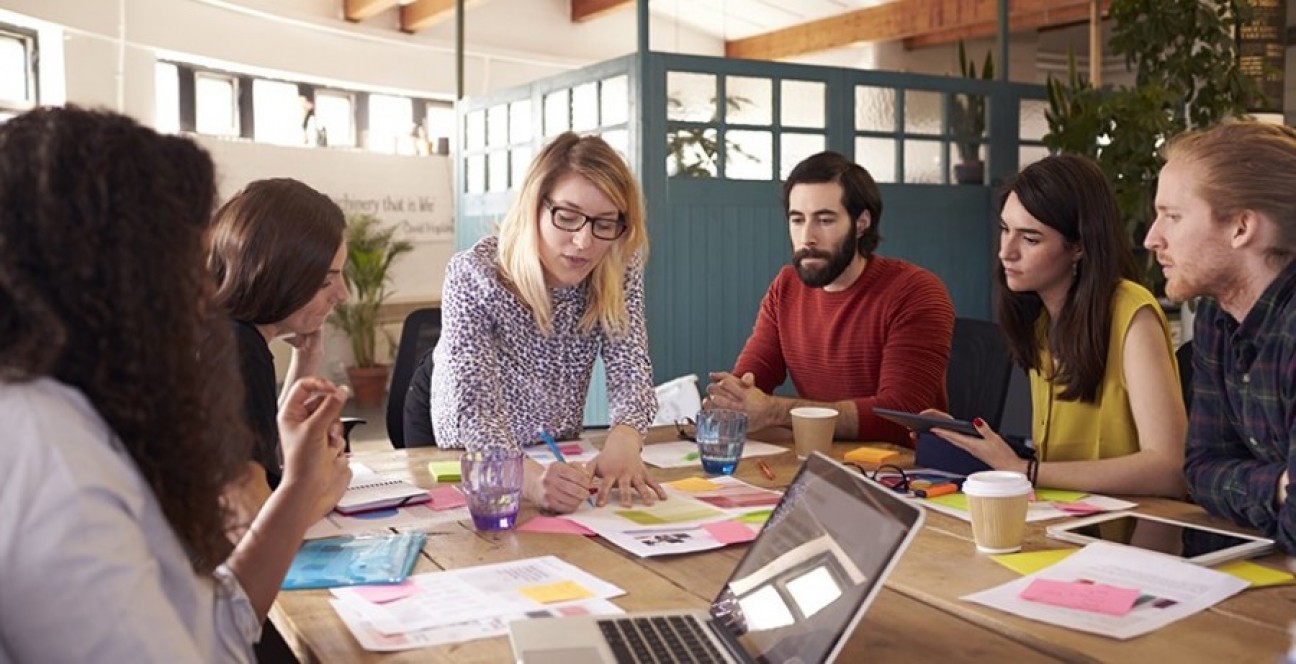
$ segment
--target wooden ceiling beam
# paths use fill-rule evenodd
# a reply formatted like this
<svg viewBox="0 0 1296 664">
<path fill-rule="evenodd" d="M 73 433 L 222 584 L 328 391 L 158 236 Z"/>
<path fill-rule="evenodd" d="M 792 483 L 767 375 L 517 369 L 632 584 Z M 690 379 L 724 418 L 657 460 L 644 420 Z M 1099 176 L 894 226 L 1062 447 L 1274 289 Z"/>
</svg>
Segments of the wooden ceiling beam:
<svg viewBox="0 0 1296 664">
<path fill-rule="evenodd" d="M 608 13 L 633 5 L 634 0 L 570 0 L 570 20 L 574 23 L 583 23 L 600 17 Z"/>
<path fill-rule="evenodd" d="M 401 31 L 412 34 L 435 25 L 443 21 L 453 18 L 455 10 L 456 0 L 416 0 L 400 7 L 400 27 Z M 466 0 L 465 5 L 465 10 L 469 9 L 487 0 Z"/>
<path fill-rule="evenodd" d="M 861 42 L 892 41 L 986 24 L 994 25 L 997 20 L 997 0 L 899 0 L 890 3 L 869 7 L 759 35 L 726 43 L 726 57 L 773 60 L 849 46 Z M 1013 0 L 1010 5 L 1010 25 L 1013 17 L 1026 16 L 1067 10 L 1074 7 L 1087 8 L 1090 0 Z"/>
<path fill-rule="evenodd" d="M 352 22 L 360 22 L 397 5 L 397 0 L 343 0 L 343 13 L 346 20 Z"/>
<path fill-rule="evenodd" d="M 1010 32 L 1015 33 L 1063 26 L 1087 22 L 1090 16 L 1089 6 L 1075 6 L 1028 14 L 1010 16 L 1009 24 Z M 904 49 L 909 50 L 957 42 L 961 40 L 971 40 L 992 37 L 996 35 L 998 25 L 997 21 L 934 32 L 903 39 Z M 1105 19 L 1112 0 L 1102 0 L 1100 7 L 1100 15 Z"/>
</svg>

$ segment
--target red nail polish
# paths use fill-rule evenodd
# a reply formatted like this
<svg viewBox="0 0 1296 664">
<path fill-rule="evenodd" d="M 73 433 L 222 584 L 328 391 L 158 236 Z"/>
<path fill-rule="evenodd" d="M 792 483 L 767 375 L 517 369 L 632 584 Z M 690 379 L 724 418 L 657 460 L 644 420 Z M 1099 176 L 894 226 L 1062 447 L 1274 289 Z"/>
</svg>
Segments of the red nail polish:
<svg viewBox="0 0 1296 664">
<path fill-rule="evenodd" d="M 978 417 L 973 419 L 973 425 L 978 428 L 982 428 L 986 426 L 986 424 L 984 420 Z"/>
</svg>

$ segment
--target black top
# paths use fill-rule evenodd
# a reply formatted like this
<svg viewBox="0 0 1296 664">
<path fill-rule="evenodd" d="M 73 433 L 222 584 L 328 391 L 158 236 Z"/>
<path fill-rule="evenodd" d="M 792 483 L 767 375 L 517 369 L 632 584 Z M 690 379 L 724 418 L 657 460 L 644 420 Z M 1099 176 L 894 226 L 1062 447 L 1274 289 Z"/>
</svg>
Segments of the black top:
<svg viewBox="0 0 1296 664">
<path fill-rule="evenodd" d="M 404 447 L 435 446 L 435 437 L 432 427 L 430 408 L 430 383 L 433 364 L 433 349 L 428 349 L 420 360 L 410 380 L 404 403 L 403 432 Z"/>
<path fill-rule="evenodd" d="M 248 424 L 254 435 L 253 460 L 264 466 L 271 489 L 277 487 L 282 474 L 279 451 L 277 420 L 278 397 L 273 356 L 265 339 L 253 324 L 241 321 L 231 320 L 240 360 L 240 367 L 246 390 L 245 409 Z"/>
</svg>

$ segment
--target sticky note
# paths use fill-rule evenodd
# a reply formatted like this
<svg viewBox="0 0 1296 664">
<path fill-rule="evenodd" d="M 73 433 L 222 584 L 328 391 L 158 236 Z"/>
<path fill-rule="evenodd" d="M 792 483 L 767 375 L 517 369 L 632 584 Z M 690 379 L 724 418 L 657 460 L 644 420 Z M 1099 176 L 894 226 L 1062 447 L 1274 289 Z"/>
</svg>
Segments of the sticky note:
<svg viewBox="0 0 1296 664">
<path fill-rule="evenodd" d="M 950 507 L 963 511 L 969 511 L 966 495 L 960 492 L 938 496 L 933 498 L 925 498 L 924 500 Z"/>
<path fill-rule="evenodd" d="M 1124 616 L 1132 609 L 1141 592 L 1138 588 L 1125 588 L 1098 583 L 1079 581 L 1060 581 L 1038 578 L 1030 583 L 1020 594 L 1021 599 L 1090 612 L 1116 616 Z"/>
<path fill-rule="evenodd" d="M 724 544 L 731 544 L 751 541 L 756 538 L 756 533 L 746 524 L 736 521 L 722 521 L 703 524 L 702 528 L 708 532 L 712 537 Z"/>
<path fill-rule="evenodd" d="M 678 490 L 692 493 L 715 490 L 723 488 L 721 485 L 703 478 L 697 477 L 692 477 L 666 483 L 670 486 Z"/>
<path fill-rule="evenodd" d="M 399 584 L 390 585 L 358 586 L 353 589 L 356 595 L 372 603 L 379 604 L 390 602 L 408 597 L 420 592 L 420 588 L 407 579 Z"/>
<path fill-rule="evenodd" d="M 461 480 L 461 472 L 459 460 L 448 460 L 446 461 L 432 461 L 428 462 L 428 469 L 430 474 L 439 482 L 457 482 Z"/>
<path fill-rule="evenodd" d="M 1064 548 L 995 555 L 990 556 L 992 560 L 1022 575 L 1031 574 L 1059 562 L 1079 550 L 1075 548 Z"/>
<path fill-rule="evenodd" d="M 1226 573 L 1250 582 L 1252 587 L 1263 587 L 1290 584 L 1296 582 L 1296 578 L 1291 573 L 1247 561 L 1234 561 L 1214 567 L 1218 571 Z"/>
<path fill-rule="evenodd" d="M 570 534 L 588 536 L 597 535 L 594 531 L 580 524 L 565 518 L 539 515 L 527 521 L 517 528 L 516 531 L 558 534 Z"/>
<path fill-rule="evenodd" d="M 433 509 L 439 511 L 452 509 L 462 507 L 467 504 L 466 498 L 462 492 L 452 485 L 446 485 L 437 487 L 427 492 L 432 498 L 432 505 Z"/>
<path fill-rule="evenodd" d="M 736 518 L 737 521 L 748 524 L 760 525 L 767 522 L 772 513 L 772 510 L 759 510 L 744 514 Z"/>
<path fill-rule="evenodd" d="M 858 463 L 875 464 L 883 464 L 893 459 L 898 456 L 897 452 L 885 449 L 868 447 L 860 447 L 847 452 L 843 457 L 845 461 Z"/>
<path fill-rule="evenodd" d="M 1088 496 L 1089 494 L 1082 492 L 1040 488 L 1034 490 L 1035 496 L 1035 500 L 1042 501 L 1069 503 L 1078 501 Z"/>
<path fill-rule="evenodd" d="M 561 453 L 565 456 L 574 456 L 582 454 L 584 451 L 579 443 L 563 443 L 558 446 Z"/>
<path fill-rule="evenodd" d="M 1089 515 L 1101 513 L 1108 511 L 1107 509 L 1084 501 L 1068 502 L 1054 502 L 1053 506 L 1058 509 L 1069 514 L 1076 515 Z"/>
<path fill-rule="evenodd" d="M 571 601 L 593 597 L 594 593 L 574 581 L 567 580 L 555 583 L 530 586 L 519 588 L 518 592 L 536 602 L 543 604 Z"/>
</svg>

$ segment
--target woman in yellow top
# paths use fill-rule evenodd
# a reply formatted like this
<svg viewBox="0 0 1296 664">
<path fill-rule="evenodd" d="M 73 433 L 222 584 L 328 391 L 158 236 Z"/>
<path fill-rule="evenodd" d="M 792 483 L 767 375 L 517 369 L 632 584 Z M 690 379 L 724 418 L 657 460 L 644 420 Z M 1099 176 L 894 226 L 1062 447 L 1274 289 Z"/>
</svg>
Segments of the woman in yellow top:
<svg viewBox="0 0 1296 664">
<path fill-rule="evenodd" d="M 1151 293 L 1133 281 L 1134 263 L 1110 185 L 1097 165 L 1081 156 L 1061 155 L 1035 162 L 1009 181 L 1000 197 L 1000 240 L 996 273 L 1000 322 L 1016 362 L 1030 372 L 1033 413 L 1033 436 L 1039 466 L 1017 457 L 1003 440 L 979 418 L 973 421 L 983 439 L 940 430 L 934 432 L 995 468 L 1025 472 L 1041 486 L 1105 493 L 1183 496 L 1183 462 L 1187 420 L 1166 318 Z"/>
</svg>

